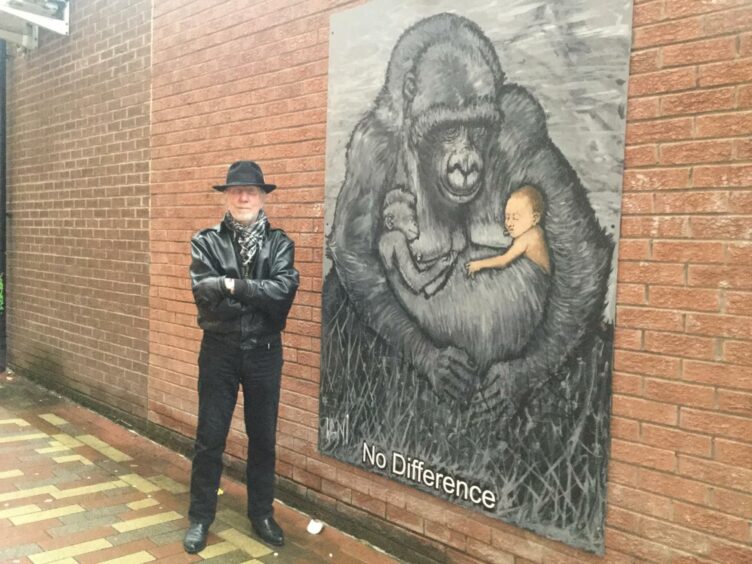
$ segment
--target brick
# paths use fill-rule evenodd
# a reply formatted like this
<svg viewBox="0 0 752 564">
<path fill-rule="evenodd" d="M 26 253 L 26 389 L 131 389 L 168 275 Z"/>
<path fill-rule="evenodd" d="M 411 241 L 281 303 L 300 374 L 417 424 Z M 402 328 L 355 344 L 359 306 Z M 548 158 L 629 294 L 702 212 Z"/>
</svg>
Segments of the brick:
<svg viewBox="0 0 752 564">
<path fill-rule="evenodd" d="M 676 499 L 683 500 L 698 504 L 705 505 L 712 494 L 713 488 L 707 484 L 701 482 L 680 477 L 675 474 L 671 474 L 640 467 L 636 481 L 640 488 L 650 492 Z M 671 431 L 665 428 L 664 431 Z"/>
<path fill-rule="evenodd" d="M 617 322 L 619 326 L 636 328 L 641 329 L 653 329 L 671 331 L 681 331 L 684 326 L 684 315 L 677 312 L 645 308 L 639 308 L 619 307 L 617 310 Z"/>
<path fill-rule="evenodd" d="M 702 386 L 673 381 L 662 380 L 651 378 L 646 378 L 644 385 L 644 396 L 648 399 L 668 403 L 676 403 L 682 405 L 709 408 L 715 407 L 715 389 L 709 386 Z"/>
<path fill-rule="evenodd" d="M 685 188 L 689 185 L 689 169 L 683 168 L 677 169 L 649 169 L 629 170 L 625 171 L 624 180 L 624 191 L 636 190 L 647 190 L 651 191 L 655 190 Z"/>
<path fill-rule="evenodd" d="M 639 350 L 642 345 L 642 331 L 634 329 L 633 330 L 625 329 L 620 327 L 615 336 L 615 347 L 622 349 L 626 349 Z"/>
<path fill-rule="evenodd" d="M 752 214 L 752 192 L 748 191 L 741 192 L 731 192 L 729 196 L 729 213 L 736 214 Z"/>
<path fill-rule="evenodd" d="M 738 364 L 752 365 L 752 349 L 749 345 L 748 341 L 743 342 L 733 341 L 725 341 L 723 344 L 723 358 L 728 362 Z"/>
<path fill-rule="evenodd" d="M 678 409 L 676 405 L 667 404 L 636 398 L 615 395 L 613 399 L 613 414 L 627 418 L 649 421 L 669 425 L 675 425 L 678 421 Z"/>
<path fill-rule="evenodd" d="M 715 352 L 714 340 L 703 337 L 696 337 L 672 333 L 645 331 L 645 350 L 651 352 L 697 359 L 710 359 L 714 358 Z"/>
<path fill-rule="evenodd" d="M 663 2 L 659 1 L 654 1 L 637 4 L 634 6 L 633 15 L 633 26 L 637 27 L 659 22 L 665 18 L 663 7 Z"/>
<path fill-rule="evenodd" d="M 467 544 L 468 553 L 481 559 L 485 562 L 493 562 L 497 564 L 514 564 L 516 559 L 511 553 L 495 548 L 471 538 L 469 538 Z"/>
<path fill-rule="evenodd" d="M 661 164 L 672 165 L 717 162 L 727 161 L 731 159 L 733 152 L 733 141 L 715 141 L 677 143 L 673 144 L 665 144 L 661 146 L 659 159 Z M 707 133 L 717 125 L 705 120 L 706 130 L 699 126 L 699 136 L 718 136 L 713 133 Z M 704 117 L 697 117 L 698 125 Z M 727 130 L 725 135 L 729 135 L 732 130 Z M 739 129 L 738 123 L 733 128 Z"/>
<path fill-rule="evenodd" d="M 752 293 L 748 292 L 734 292 L 728 291 L 725 295 L 725 312 L 732 315 L 737 315 L 752 314 Z"/>
<path fill-rule="evenodd" d="M 683 0 L 665 0 L 665 12 L 668 18 L 681 18 L 710 12 L 714 12 L 744 5 L 746 0 L 697 0 L 690 2 Z"/>
<path fill-rule="evenodd" d="M 688 455 L 679 454 L 679 474 L 697 480 L 726 487 L 730 489 L 743 491 L 748 493 L 752 492 L 752 470 L 692 457 Z"/>
<path fill-rule="evenodd" d="M 691 314 L 687 316 L 687 333 L 693 334 L 748 339 L 752 338 L 752 318 L 705 314 Z"/>
<path fill-rule="evenodd" d="M 632 53 L 630 60 L 630 75 L 634 75 L 658 70 L 660 68 L 659 49 L 652 49 Z"/>
<path fill-rule="evenodd" d="M 641 260 L 648 259 L 650 254 L 649 243 L 647 240 L 634 240 L 626 239 L 619 242 L 619 260 Z"/>
<path fill-rule="evenodd" d="M 687 281 L 689 286 L 695 287 L 727 288 L 731 289 L 748 290 L 752 289 L 752 267 L 742 266 L 737 267 L 733 266 L 721 266 L 689 265 Z"/>
<path fill-rule="evenodd" d="M 732 87 L 731 87 L 686 92 L 678 94 L 665 95 L 660 98 L 660 115 L 665 116 L 672 116 L 686 114 L 692 114 L 713 111 L 729 110 L 736 107 L 736 89 Z"/>
<path fill-rule="evenodd" d="M 702 311 L 707 311 L 716 312 L 720 310 L 720 293 L 716 290 L 652 286 L 649 291 L 649 297 L 648 302 L 650 306 L 675 310 Z"/>
<path fill-rule="evenodd" d="M 731 438 L 735 438 L 743 440 L 748 440 L 752 427 L 752 420 L 736 416 L 716 413 L 688 408 L 682 408 L 680 416 L 680 426 L 687 429 L 721 436 Z"/>
<path fill-rule="evenodd" d="M 652 251 L 652 259 L 657 261 L 678 262 L 687 262 L 695 264 L 702 263 L 725 263 L 724 247 L 722 243 L 710 242 L 686 241 L 665 241 L 661 240 L 653 242 Z"/>
<path fill-rule="evenodd" d="M 636 421 L 617 417 L 611 417 L 611 431 L 613 437 L 633 442 L 638 441 L 640 436 L 640 423 Z"/>
<path fill-rule="evenodd" d="M 637 263 L 623 262 L 619 266 L 618 278 L 619 282 L 673 285 L 683 285 L 685 280 L 685 266 L 680 264 L 654 263 L 643 262 Z"/>
<path fill-rule="evenodd" d="M 752 496 L 729 490 L 718 488 L 714 488 L 711 494 L 710 507 L 720 512 L 748 519 L 752 518 Z"/>
<path fill-rule="evenodd" d="M 653 210 L 654 193 L 636 192 L 627 192 L 623 194 L 622 203 L 622 214 L 627 215 L 650 214 Z M 629 239 L 622 239 L 618 242 L 620 244 Z"/>
<path fill-rule="evenodd" d="M 658 163 L 658 153 L 656 145 L 641 145 L 639 146 L 628 146 L 625 150 L 625 167 L 630 168 L 655 165 Z M 750 153 L 752 153 L 752 148 L 750 148 Z M 739 154 L 739 150 L 737 150 L 737 154 Z"/>
<path fill-rule="evenodd" d="M 722 85 L 743 83 L 752 80 L 752 58 L 748 58 L 727 62 L 716 63 L 701 65 L 698 72 L 697 79 L 697 85 L 701 87 L 719 86 Z"/>
<path fill-rule="evenodd" d="M 681 238 L 685 238 L 689 237 L 689 219 L 681 217 L 630 217 L 626 216 L 622 217 L 621 232 L 621 236 L 625 238 L 640 237 Z"/>
<path fill-rule="evenodd" d="M 723 364 L 692 361 L 684 361 L 683 366 L 682 378 L 688 381 L 744 390 L 752 390 L 752 372 L 746 366 L 734 366 Z"/>
<path fill-rule="evenodd" d="M 698 188 L 711 187 L 709 188 L 732 187 L 740 187 L 747 186 L 752 184 L 752 165 L 740 165 L 736 166 L 708 166 L 696 167 L 694 171 L 693 178 L 694 186 Z"/>
<path fill-rule="evenodd" d="M 699 137 L 719 137 L 746 136 L 752 133 L 752 112 L 735 112 L 731 113 L 699 116 L 696 119 L 696 135 Z M 699 143 L 697 145 L 704 145 L 715 152 L 716 160 L 731 160 L 730 146 L 728 141 L 709 141 L 711 142 Z"/>
<path fill-rule="evenodd" d="M 752 415 L 752 394 L 726 390 L 718 390 L 718 406 L 719 410 L 742 416 L 748 416 Z"/>
<path fill-rule="evenodd" d="M 726 538 L 732 539 L 738 541 L 747 541 L 749 532 L 748 529 L 749 526 L 746 520 L 679 502 L 674 503 L 674 521 L 682 525 Z"/>
<path fill-rule="evenodd" d="M 626 142 L 628 145 L 667 141 L 677 141 L 691 138 L 693 135 L 693 124 L 690 118 L 680 118 L 657 120 L 634 122 L 628 122 L 626 132 Z"/>
<path fill-rule="evenodd" d="M 386 514 L 386 503 L 378 499 L 369 496 L 355 490 L 352 494 L 352 504 L 361 509 L 378 516 L 384 518 Z"/>
<path fill-rule="evenodd" d="M 407 510 L 394 506 L 390 504 L 386 504 L 386 517 L 388 520 L 408 529 L 419 533 L 423 533 L 423 518 Z"/>
<path fill-rule="evenodd" d="M 672 512 L 672 501 L 665 497 L 646 492 L 620 485 L 611 485 L 609 489 L 609 503 L 618 507 L 637 512 L 643 515 L 649 515 L 660 518 L 666 519 L 670 519 Z"/>
<path fill-rule="evenodd" d="M 705 28 L 707 33 L 712 34 L 716 34 L 738 32 L 748 31 L 752 26 L 752 9 L 748 6 L 745 8 L 721 12 L 707 16 L 705 22 Z"/>
<path fill-rule="evenodd" d="M 662 61 L 665 67 L 703 63 L 722 60 L 729 60 L 734 58 L 736 54 L 736 41 L 734 37 L 721 37 L 707 40 L 665 46 L 662 52 L 663 56 Z"/>
<path fill-rule="evenodd" d="M 714 439 L 714 458 L 717 462 L 749 469 L 752 468 L 752 446 L 748 443 L 742 443 L 720 438 Z"/>
<path fill-rule="evenodd" d="M 465 551 L 467 544 L 467 537 L 464 535 L 448 528 L 443 524 L 438 524 L 426 519 L 424 522 L 424 531 L 427 536 L 444 544 L 455 548 L 461 551 Z"/>
<path fill-rule="evenodd" d="M 638 98 L 627 99 L 627 120 L 629 124 L 637 121 L 659 118 L 659 108 L 660 101 L 658 97 Z"/>
<path fill-rule="evenodd" d="M 617 304 L 639 305 L 643 305 L 647 303 L 646 292 L 646 286 L 642 284 L 634 284 L 622 283 L 617 285 Z"/>
<path fill-rule="evenodd" d="M 629 442 L 614 438 L 611 443 L 611 455 L 614 459 L 633 464 L 653 468 L 664 471 L 671 471 L 675 470 L 677 462 L 675 453 L 672 451 Z"/>
<path fill-rule="evenodd" d="M 614 366 L 616 370 L 633 373 L 673 378 L 677 378 L 679 375 L 680 364 L 678 359 L 671 358 L 666 356 L 617 350 L 615 354 Z"/>
<path fill-rule="evenodd" d="M 700 18 L 692 18 L 679 21 L 672 21 L 635 29 L 633 35 L 633 49 L 639 49 L 691 40 L 702 36 L 703 32 L 703 20 Z"/>
</svg>

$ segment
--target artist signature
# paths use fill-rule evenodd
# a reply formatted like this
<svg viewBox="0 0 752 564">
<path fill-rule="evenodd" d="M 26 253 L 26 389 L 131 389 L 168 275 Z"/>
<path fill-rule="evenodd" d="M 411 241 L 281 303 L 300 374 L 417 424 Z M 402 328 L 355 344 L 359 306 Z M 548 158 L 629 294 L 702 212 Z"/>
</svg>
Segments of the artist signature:
<svg viewBox="0 0 752 564">
<path fill-rule="evenodd" d="M 322 419 L 322 423 L 321 430 L 326 441 L 330 443 L 339 444 L 343 444 L 349 442 L 349 414 L 344 416 L 343 420 L 326 417 Z"/>
</svg>

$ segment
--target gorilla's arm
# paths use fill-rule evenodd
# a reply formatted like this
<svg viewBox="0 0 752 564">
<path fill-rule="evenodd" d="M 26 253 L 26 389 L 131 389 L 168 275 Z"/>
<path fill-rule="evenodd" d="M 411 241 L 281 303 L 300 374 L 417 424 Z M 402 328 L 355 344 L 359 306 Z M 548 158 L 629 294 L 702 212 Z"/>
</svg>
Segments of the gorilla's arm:
<svg viewBox="0 0 752 564">
<path fill-rule="evenodd" d="M 396 131 L 382 124 L 378 113 L 374 111 L 367 115 L 356 128 L 348 145 L 346 178 L 338 197 L 330 243 L 331 254 L 339 277 L 354 307 L 363 321 L 389 344 L 415 364 L 419 371 L 433 381 L 434 385 L 448 390 L 451 395 L 457 395 L 473 377 L 472 363 L 465 352 L 453 347 L 440 348 L 433 344 L 402 307 L 392 291 L 381 263 L 378 241 L 382 228 L 374 211 L 382 209 L 384 194 L 394 187 L 396 166 L 400 147 Z"/>
<path fill-rule="evenodd" d="M 591 331 L 599 319 L 603 308 L 612 254 L 612 242 L 600 226 L 577 174 L 548 136 L 542 109 L 525 89 L 513 85 L 504 87 L 502 106 L 506 119 L 499 148 L 510 170 L 520 177 L 515 181 L 535 185 L 544 193 L 546 209 L 543 225 L 551 262 L 552 278 L 544 316 L 519 358 L 493 365 L 488 374 L 489 392 L 502 398 L 518 399 L 545 381 L 580 345 L 586 332 Z"/>
</svg>

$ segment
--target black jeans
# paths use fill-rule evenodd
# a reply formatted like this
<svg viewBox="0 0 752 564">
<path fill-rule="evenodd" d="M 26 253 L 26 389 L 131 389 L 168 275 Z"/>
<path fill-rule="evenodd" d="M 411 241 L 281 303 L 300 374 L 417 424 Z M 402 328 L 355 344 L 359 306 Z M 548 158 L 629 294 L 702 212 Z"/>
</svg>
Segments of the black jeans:
<svg viewBox="0 0 752 564">
<path fill-rule="evenodd" d="M 248 445 L 246 472 L 247 488 L 247 512 L 250 520 L 268 516 L 273 513 L 276 430 L 282 362 L 281 340 L 249 350 L 244 350 L 221 336 L 205 332 L 199 356 L 199 377 L 198 384 L 199 406 L 198 424 L 192 466 L 189 520 L 209 525 L 214 520 L 217 506 L 217 492 L 223 467 L 222 458 L 240 384 L 244 395 L 244 414 Z"/>
</svg>

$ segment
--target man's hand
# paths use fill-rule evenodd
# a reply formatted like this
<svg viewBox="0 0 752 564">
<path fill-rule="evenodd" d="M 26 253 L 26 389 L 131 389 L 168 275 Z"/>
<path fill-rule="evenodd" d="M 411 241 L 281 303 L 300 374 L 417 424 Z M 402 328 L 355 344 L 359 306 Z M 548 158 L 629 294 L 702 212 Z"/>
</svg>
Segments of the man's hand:
<svg viewBox="0 0 752 564">
<path fill-rule="evenodd" d="M 224 278 L 225 287 L 231 296 L 232 295 L 234 294 L 235 284 L 235 279 L 231 278 Z"/>
<path fill-rule="evenodd" d="M 224 290 L 222 286 L 222 277 L 207 277 L 196 284 L 194 288 L 194 297 L 195 295 L 197 305 L 202 306 L 215 307 L 224 297 Z"/>
</svg>

